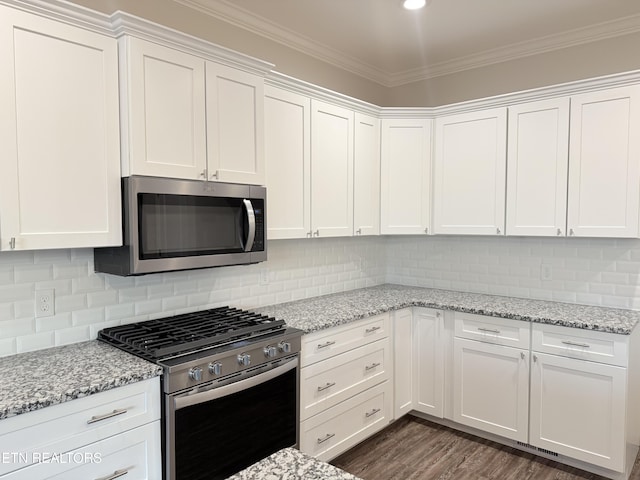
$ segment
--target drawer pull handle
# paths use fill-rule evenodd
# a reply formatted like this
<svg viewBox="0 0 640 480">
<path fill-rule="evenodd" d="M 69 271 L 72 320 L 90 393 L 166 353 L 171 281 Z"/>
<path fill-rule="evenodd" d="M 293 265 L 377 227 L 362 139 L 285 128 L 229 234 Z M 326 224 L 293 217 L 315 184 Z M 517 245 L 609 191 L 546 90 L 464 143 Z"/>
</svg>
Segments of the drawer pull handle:
<svg viewBox="0 0 640 480">
<path fill-rule="evenodd" d="M 87 424 L 91 424 L 94 423 L 110 418 L 127 413 L 127 409 L 122 409 L 118 410 L 114 410 L 111 412 L 106 414 L 93 416 L 87 422 Z"/>
<path fill-rule="evenodd" d="M 321 444 L 334 437 L 336 435 L 333 433 L 329 433 L 331 434 L 325 434 L 327 435 L 323 438 L 318 438 L 317 441 L 318 444 Z"/>
<path fill-rule="evenodd" d="M 382 364 L 378 362 L 377 362 L 370 365 L 365 366 L 365 370 L 367 371 L 372 370 L 376 368 Z"/>
<path fill-rule="evenodd" d="M 376 414 L 382 410 L 379 408 L 375 408 L 371 410 L 373 411 L 367 412 L 365 413 L 365 417 L 368 418 Z"/>
<path fill-rule="evenodd" d="M 95 480 L 113 480 L 117 478 L 121 477 L 127 474 L 128 474 L 128 469 L 120 469 L 122 470 L 117 470 L 113 472 L 113 474 L 98 478 Z"/>
<path fill-rule="evenodd" d="M 482 327 L 478 327 L 477 329 L 482 332 L 498 334 L 502 333 L 499 331 L 501 330 L 494 329 L 490 329 Z"/>
<path fill-rule="evenodd" d="M 580 343 L 569 341 L 562 341 L 561 343 L 565 344 L 565 345 L 581 347 L 586 348 L 590 348 L 590 345 L 584 343 Z"/>
<path fill-rule="evenodd" d="M 336 385 L 336 383 L 334 382 L 328 382 L 323 386 L 321 386 L 317 387 L 317 391 L 320 392 L 328 389 Z"/>
<path fill-rule="evenodd" d="M 381 329 L 381 327 L 377 326 L 373 327 L 371 327 L 366 329 L 365 332 L 367 334 L 376 332 L 376 331 Z"/>
<path fill-rule="evenodd" d="M 325 348 L 335 344 L 337 342 L 333 341 L 328 341 L 322 344 L 318 344 L 317 347 L 319 349 Z"/>
</svg>

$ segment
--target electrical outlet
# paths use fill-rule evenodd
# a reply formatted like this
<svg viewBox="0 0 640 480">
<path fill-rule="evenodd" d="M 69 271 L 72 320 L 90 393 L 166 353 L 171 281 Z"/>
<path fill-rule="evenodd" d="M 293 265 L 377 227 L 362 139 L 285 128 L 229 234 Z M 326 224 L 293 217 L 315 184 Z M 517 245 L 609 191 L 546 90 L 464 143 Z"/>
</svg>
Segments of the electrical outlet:
<svg viewBox="0 0 640 480">
<path fill-rule="evenodd" d="M 540 277 L 542 281 L 551 281 L 552 279 L 552 266 L 548 264 L 541 264 Z"/>
<path fill-rule="evenodd" d="M 44 289 L 40 290 L 36 290 L 35 295 L 35 317 L 44 317 L 53 316 L 55 313 L 55 304 L 54 289 Z"/>
</svg>

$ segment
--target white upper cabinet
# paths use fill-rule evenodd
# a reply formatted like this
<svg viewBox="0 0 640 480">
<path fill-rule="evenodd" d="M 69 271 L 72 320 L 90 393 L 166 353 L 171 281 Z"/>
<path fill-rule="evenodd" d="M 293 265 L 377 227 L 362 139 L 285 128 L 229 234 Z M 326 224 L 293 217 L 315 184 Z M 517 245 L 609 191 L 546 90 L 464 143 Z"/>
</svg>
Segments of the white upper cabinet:
<svg viewBox="0 0 640 480">
<path fill-rule="evenodd" d="M 132 37 L 123 37 L 120 41 L 121 62 L 125 64 L 120 74 L 123 99 L 123 151 L 122 155 L 123 175 L 127 176 L 132 174 L 206 180 L 207 158 L 205 104 L 205 63 L 203 59 L 156 44 Z"/>
<path fill-rule="evenodd" d="M 120 203 L 118 56 L 116 39 L 0 5 L 0 155 L 2 167 L 0 173 L 0 250 L 90 247 L 118 245 L 122 242 Z"/>
<path fill-rule="evenodd" d="M 311 191 L 312 195 L 311 210 L 312 229 L 314 237 L 349 236 L 353 235 L 353 204 L 354 112 L 345 108 L 315 100 L 311 100 L 312 117 L 311 121 L 312 135 L 311 150 Z"/>
<path fill-rule="evenodd" d="M 431 154 L 432 120 L 422 119 L 382 119 L 381 183 L 381 234 L 423 234 L 428 233 L 430 214 Z"/>
<path fill-rule="evenodd" d="M 380 120 L 370 116 L 355 112 L 354 140 L 355 144 L 354 153 L 354 235 L 375 235 L 380 234 Z"/>
<path fill-rule="evenodd" d="M 434 170 L 434 232 L 440 234 L 473 234 L 496 235 L 504 234 L 505 193 L 506 173 L 506 146 L 507 112 L 506 108 L 492 109 L 443 117 L 436 119 L 435 161 Z"/>
<path fill-rule="evenodd" d="M 569 137 L 569 98 L 561 98 L 512 106 L 508 110 L 507 189 L 506 210 L 506 235 L 549 236 L 565 236 L 566 227 L 568 151 Z"/>
<path fill-rule="evenodd" d="M 208 175 L 210 180 L 219 180 L 227 182 L 265 185 L 264 138 L 263 124 L 264 116 L 264 79 L 260 76 L 244 72 L 212 62 L 206 62 L 207 131 Z"/>
<path fill-rule="evenodd" d="M 265 90 L 265 140 L 266 184 L 268 193 L 267 210 L 267 239 L 307 238 L 311 232 L 310 155 L 310 99 L 301 95 L 266 85 Z"/>
<path fill-rule="evenodd" d="M 569 159 L 568 217 L 567 224 L 569 235 L 605 237 L 638 237 L 640 163 L 640 85 L 605 90 L 571 96 L 570 150 Z"/>
</svg>

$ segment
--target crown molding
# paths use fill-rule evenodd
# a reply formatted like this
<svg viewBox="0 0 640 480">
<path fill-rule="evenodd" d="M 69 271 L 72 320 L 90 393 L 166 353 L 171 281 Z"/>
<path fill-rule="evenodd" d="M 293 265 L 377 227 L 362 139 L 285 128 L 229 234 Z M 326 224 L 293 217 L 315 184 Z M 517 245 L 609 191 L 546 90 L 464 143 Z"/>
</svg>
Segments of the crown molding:
<svg viewBox="0 0 640 480">
<path fill-rule="evenodd" d="M 236 6 L 228 0 L 216 0 L 215 5 L 208 0 L 173 0 L 176 2 L 276 42 L 347 71 L 375 82 L 386 87 L 394 87 L 516 59 L 633 33 L 640 31 L 640 15 L 634 15 L 615 20 L 597 24 L 506 46 L 434 64 L 428 67 L 409 70 L 401 72 L 387 72 L 360 61 L 339 51 L 320 44 L 316 41 L 292 31 Z"/>
</svg>

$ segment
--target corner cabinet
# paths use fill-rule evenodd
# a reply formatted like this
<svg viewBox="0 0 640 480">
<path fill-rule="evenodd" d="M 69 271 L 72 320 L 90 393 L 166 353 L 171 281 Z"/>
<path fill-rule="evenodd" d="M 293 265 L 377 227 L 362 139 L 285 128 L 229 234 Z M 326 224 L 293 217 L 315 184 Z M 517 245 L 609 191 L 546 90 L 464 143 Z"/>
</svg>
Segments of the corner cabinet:
<svg viewBox="0 0 640 480">
<path fill-rule="evenodd" d="M 197 56 L 130 36 L 123 36 L 120 40 L 122 107 L 123 112 L 122 133 L 123 140 L 122 153 L 123 175 L 143 175 L 254 184 L 264 184 L 264 97 L 262 77 L 211 62 Z"/>
<path fill-rule="evenodd" d="M 0 155 L 2 159 L 2 173 L 0 177 L 0 250 L 21 250 L 109 246 L 121 244 L 118 69 L 117 43 L 115 39 L 83 29 L 0 5 Z"/>
<path fill-rule="evenodd" d="M 422 119 L 382 119 L 381 148 L 381 234 L 423 234 L 428 233 L 430 218 L 431 155 L 432 147 L 432 120 Z"/>
<path fill-rule="evenodd" d="M 640 210 L 640 137 L 637 133 L 640 129 L 640 84 L 571 96 L 570 143 L 567 223 L 570 236 L 617 237 L 638 237 L 640 233 L 638 226 Z"/>
<path fill-rule="evenodd" d="M 354 120 L 354 229 L 354 235 L 378 235 L 380 231 L 380 120 L 371 116 L 356 112 Z"/>
<path fill-rule="evenodd" d="M 435 130 L 434 191 L 434 234 L 459 234 L 504 235 L 505 190 L 506 174 L 507 108 L 498 108 L 437 118 Z"/>
</svg>

